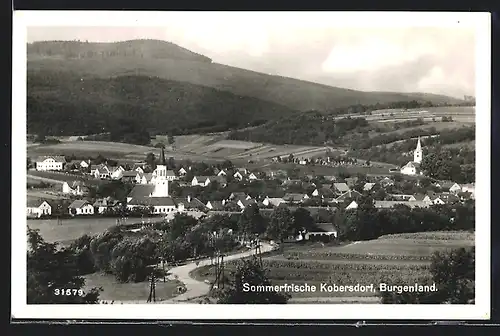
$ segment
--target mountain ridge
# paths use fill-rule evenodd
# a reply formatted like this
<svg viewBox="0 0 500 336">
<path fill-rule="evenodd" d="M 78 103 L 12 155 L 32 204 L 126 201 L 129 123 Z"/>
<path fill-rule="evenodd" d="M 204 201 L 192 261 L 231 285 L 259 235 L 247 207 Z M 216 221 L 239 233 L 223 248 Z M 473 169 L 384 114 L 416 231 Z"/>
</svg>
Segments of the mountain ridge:
<svg viewBox="0 0 500 336">
<path fill-rule="evenodd" d="M 170 42 L 158 40 L 129 40 L 118 42 L 100 42 L 54 41 L 35 42 L 28 45 L 28 69 L 34 71 L 45 70 L 69 72 L 76 76 L 84 76 L 107 78 L 134 74 L 148 76 L 157 76 L 163 79 L 210 87 L 237 95 L 251 97 L 285 106 L 291 109 L 302 111 L 317 110 L 328 112 L 336 108 L 356 104 L 369 104 L 416 100 L 429 101 L 435 104 L 458 104 L 464 100 L 436 94 L 421 93 L 368 92 L 342 88 L 289 77 L 270 75 L 255 71 L 229 66 L 215 62 L 211 59 Z"/>
</svg>

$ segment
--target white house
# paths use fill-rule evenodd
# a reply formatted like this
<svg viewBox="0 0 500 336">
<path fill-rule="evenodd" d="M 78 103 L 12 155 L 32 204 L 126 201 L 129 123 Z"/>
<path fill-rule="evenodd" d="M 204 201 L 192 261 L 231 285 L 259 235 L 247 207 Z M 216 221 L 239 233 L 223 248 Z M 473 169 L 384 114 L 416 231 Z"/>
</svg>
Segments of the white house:
<svg viewBox="0 0 500 336">
<path fill-rule="evenodd" d="M 250 173 L 248 176 L 248 179 L 251 180 L 258 180 L 258 178 L 254 173 Z"/>
<path fill-rule="evenodd" d="M 80 165 L 81 168 L 85 168 L 85 169 L 89 167 L 90 167 L 90 160 L 86 161 L 84 160 L 82 161 L 81 161 L 79 165 Z"/>
<path fill-rule="evenodd" d="M 97 179 L 106 179 L 111 177 L 111 173 L 109 168 L 107 166 L 103 165 L 98 165 L 100 166 L 92 167 L 91 170 L 91 175 L 95 177 Z"/>
<path fill-rule="evenodd" d="M 144 169 L 141 167 L 136 167 L 135 170 L 136 171 L 140 173 L 140 174 L 144 174 Z"/>
<path fill-rule="evenodd" d="M 305 240 L 310 240 L 312 236 L 313 237 L 318 236 L 327 236 L 331 237 L 332 236 L 336 238 L 337 238 L 338 234 L 337 230 L 333 225 L 332 223 L 316 223 L 315 225 L 316 229 L 305 234 Z"/>
<path fill-rule="evenodd" d="M 64 156 L 43 156 L 45 157 L 41 157 L 37 158 L 36 163 L 36 170 L 39 171 L 62 171 L 66 162 Z"/>
<path fill-rule="evenodd" d="M 183 176 L 187 174 L 187 171 L 182 167 L 178 170 L 178 174 L 181 176 Z"/>
<path fill-rule="evenodd" d="M 110 170 L 110 177 L 113 179 L 118 180 L 116 179 L 121 179 L 125 170 L 122 166 L 117 166 L 119 167 L 112 167 Z"/>
<path fill-rule="evenodd" d="M 84 195 L 87 190 L 86 186 L 85 186 L 84 182 L 80 181 L 75 181 L 68 183 L 69 182 L 64 182 L 62 188 L 62 192 L 66 194 L 74 195 L 78 195 L 79 196 Z"/>
<path fill-rule="evenodd" d="M 43 200 L 28 200 L 27 205 L 27 216 L 30 217 L 34 217 L 39 218 L 43 215 L 51 215 L 52 208 L 48 202 Z"/>
<path fill-rule="evenodd" d="M 217 176 L 227 176 L 227 171 L 226 173 L 225 169 L 220 170 L 217 174 Z"/>
<path fill-rule="evenodd" d="M 74 202 L 70 204 L 68 208 L 70 216 L 71 215 L 90 215 L 94 214 L 94 207 L 88 202 L 84 200 L 75 200 Z"/>
<path fill-rule="evenodd" d="M 449 192 L 453 193 L 457 193 L 461 191 L 462 191 L 462 187 L 458 184 L 454 182 L 450 181 L 446 181 L 444 182 L 436 183 L 436 187 L 437 186 Z"/>
<path fill-rule="evenodd" d="M 151 173 L 143 173 L 139 175 L 138 184 L 151 184 L 154 182 L 153 179 L 153 174 Z"/>
<path fill-rule="evenodd" d="M 206 206 L 208 209 L 216 211 L 220 211 L 224 210 L 224 206 L 226 202 L 227 201 L 223 200 L 221 201 L 208 201 L 206 205 Z"/>
<path fill-rule="evenodd" d="M 166 214 L 178 211 L 177 207 L 174 201 L 171 197 L 168 196 L 164 197 L 145 197 L 134 199 L 127 203 L 127 208 L 131 210 L 136 208 L 153 207 L 153 214 Z"/>
<path fill-rule="evenodd" d="M 269 206 L 271 205 L 276 207 L 283 203 L 286 203 L 284 199 L 282 198 L 272 198 L 266 197 L 262 202 L 265 206 Z"/>
<path fill-rule="evenodd" d="M 358 207 L 358 204 L 354 201 L 352 201 L 346 208 L 346 210 L 355 209 L 359 208 Z"/>
<path fill-rule="evenodd" d="M 244 178 L 245 174 L 244 174 L 239 171 L 235 172 L 237 173 L 234 173 L 233 177 L 237 179 L 242 180 Z"/>
<path fill-rule="evenodd" d="M 209 185 L 211 181 L 209 177 L 207 176 L 194 176 L 191 182 L 191 185 L 194 186 L 200 186 L 205 187 Z"/>
<path fill-rule="evenodd" d="M 464 192 L 468 192 L 471 193 L 471 198 L 475 199 L 475 184 L 473 183 L 471 184 L 463 184 L 461 189 L 463 193 Z"/>
</svg>

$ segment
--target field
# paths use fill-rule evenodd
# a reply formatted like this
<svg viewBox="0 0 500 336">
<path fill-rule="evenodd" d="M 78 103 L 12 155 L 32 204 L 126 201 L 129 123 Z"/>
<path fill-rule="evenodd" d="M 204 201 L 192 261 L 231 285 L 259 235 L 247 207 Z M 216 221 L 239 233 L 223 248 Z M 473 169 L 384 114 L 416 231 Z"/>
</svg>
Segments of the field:
<svg viewBox="0 0 500 336">
<path fill-rule="evenodd" d="M 88 290 L 93 287 L 102 287 L 103 291 L 101 292 L 99 297 L 101 300 L 112 301 L 132 301 L 139 300 L 144 301 L 148 299 L 150 288 L 150 283 L 147 281 L 136 283 L 120 283 L 116 281 L 113 275 L 108 275 L 96 273 L 85 276 L 85 290 Z M 157 282 L 155 291 L 157 301 L 169 299 L 177 295 L 177 287 L 183 284 L 176 280 L 168 280 L 165 282 L 161 281 Z"/>
<path fill-rule="evenodd" d="M 394 284 L 402 280 L 409 283 L 422 282 L 430 275 L 428 269 L 432 252 L 474 245 L 474 233 L 462 232 L 428 232 L 383 236 L 372 241 L 357 242 L 341 246 L 326 246 L 316 243 L 286 245 L 283 253 L 268 256 L 263 259 L 265 266 L 268 270 L 268 275 L 273 284 L 304 284 L 315 285 L 318 289 L 322 283 L 354 286 L 358 284 L 368 286 L 373 284 L 375 289 L 381 281 Z M 362 302 L 373 301 L 373 297 L 377 296 L 377 292 L 369 291 L 339 292 L 314 292 L 290 293 L 297 302 L 309 301 L 315 303 L 335 296 L 338 301 L 342 297 L 351 302 L 358 300 Z M 194 277 L 200 280 L 206 279 L 213 280 L 214 271 L 210 266 L 197 269 L 192 273 Z M 228 263 L 226 269 L 228 273 L 235 268 L 235 263 Z"/>
<path fill-rule="evenodd" d="M 56 219 L 31 219 L 27 220 L 27 225 L 33 229 L 39 229 L 42 236 L 47 242 L 58 242 L 64 245 L 69 244 L 74 240 L 85 234 L 93 235 L 101 233 L 110 227 L 116 225 L 116 218 L 98 218 L 82 218 L 64 219 L 59 226 Z M 129 218 L 126 223 L 128 224 L 136 223 L 142 220 L 139 218 Z M 151 221 L 160 220 L 160 218 L 151 218 Z"/>
<path fill-rule="evenodd" d="M 389 172 L 389 168 L 394 167 L 394 165 L 386 164 L 378 166 L 373 163 L 373 166 L 369 167 L 361 166 L 334 167 L 319 165 L 301 165 L 290 163 L 269 163 L 265 164 L 257 163 L 245 165 L 250 169 L 257 169 L 265 171 L 280 170 L 286 170 L 294 168 L 300 169 L 298 174 L 331 176 L 336 175 L 340 172 L 346 172 L 353 174 L 361 173 L 371 175 L 390 175 L 395 173 Z"/>
</svg>

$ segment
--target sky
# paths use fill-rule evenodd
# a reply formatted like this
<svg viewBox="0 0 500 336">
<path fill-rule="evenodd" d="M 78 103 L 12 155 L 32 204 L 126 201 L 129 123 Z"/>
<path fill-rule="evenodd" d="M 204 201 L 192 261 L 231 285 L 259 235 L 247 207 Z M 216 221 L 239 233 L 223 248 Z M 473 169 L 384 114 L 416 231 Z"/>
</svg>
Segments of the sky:
<svg viewBox="0 0 500 336">
<path fill-rule="evenodd" d="M 462 98 L 466 95 L 475 95 L 475 38 L 473 29 L 459 26 L 446 28 L 436 27 L 411 27 L 389 28 L 379 27 L 335 26 L 291 22 L 279 23 L 267 20 L 245 20 L 238 18 L 213 21 L 208 15 L 191 19 L 168 20 L 162 27 L 68 27 L 28 27 L 27 42 L 46 40 L 79 40 L 93 42 L 110 42 L 144 38 L 165 40 L 209 57 L 215 62 L 270 74 L 302 79 L 339 87 L 368 91 L 423 92 L 449 95 Z"/>
</svg>

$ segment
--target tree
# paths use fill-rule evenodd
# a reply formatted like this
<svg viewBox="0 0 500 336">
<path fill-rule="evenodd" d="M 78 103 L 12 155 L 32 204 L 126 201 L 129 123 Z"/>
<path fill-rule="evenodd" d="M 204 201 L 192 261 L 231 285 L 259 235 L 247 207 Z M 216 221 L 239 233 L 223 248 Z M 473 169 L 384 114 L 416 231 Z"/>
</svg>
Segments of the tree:
<svg viewBox="0 0 500 336">
<path fill-rule="evenodd" d="M 52 303 L 61 304 L 66 304 L 70 303 L 77 304 L 93 304 L 98 303 L 99 293 L 101 289 L 93 288 L 86 292 L 83 290 L 85 283 L 85 279 L 79 276 L 76 261 L 76 257 L 70 249 L 60 248 L 55 244 L 45 242 L 37 230 L 33 230 L 28 227 L 28 242 L 27 263 L 27 300 L 28 304 L 48 304 Z"/>
<path fill-rule="evenodd" d="M 173 145 L 175 143 L 175 139 L 173 135 L 172 134 L 168 134 L 167 139 L 167 141 L 169 145 Z"/>
<path fill-rule="evenodd" d="M 277 240 L 281 243 L 291 235 L 295 231 L 293 225 L 293 217 L 288 207 L 276 207 L 272 213 L 267 228 L 266 233 L 268 237 L 272 239 Z"/>
<path fill-rule="evenodd" d="M 156 167 L 156 158 L 154 153 L 148 153 L 146 156 L 146 160 L 145 160 L 149 167 L 150 165 L 151 169 L 155 169 Z"/>
<path fill-rule="evenodd" d="M 228 288 L 224 290 L 219 294 L 218 303 L 223 304 L 285 304 L 290 298 L 290 295 L 272 290 L 256 290 L 257 286 L 273 286 L 267 277 L 265 269 L 262 268 L 257 258 L 255 256 L 246 260 L 242 260 L 240 265 L 238 265 L 237 269 L 233 274 L 234 280 L 229 284 Z"/>
<path fill-rule="evenodd" d="M 436 292 L 415 292 L 399 294 L 394 292 L 381 292 L 382 303 L 414 303 L 437 304 L 441 303 L 460 304 L 465 304 L 472 303 L 475 297 L 475 248 L 460 248 L 444 252 L 436 252 L 433 254 L 430 268 L 431 277 L 426 284 L 436 283 Z"/>
<path fill-rule="evenodd" d="M 238 223 L 239 231 L 246 235 L 260 234 L 264 233 L 266 228 L 265 221 L 261 214 L 257 205 L 255 204 L 251 204 L 245 208 L 240 218 Z"/>
<path fill-rule="evenodd" d="M 311 215 L 309 211 L 305 208 L 299 207 L 294 211 L 293 216 L 293 226 L 294 234 L 298 234 L 299 232 L 303 230 L 310 231 L 313 229 L 314 224 L 314 220 Z"/>
<path fill-rule="evenodd" d="M 171 240 L 174 240 L 185 235 L 187 233 L 198 224 L 198 220 L 193 217 L 186 214 L 181 213 L 175 215 L 174 219 L 168 223 L 168 229 L 169 235 Z"/>
</svg>

